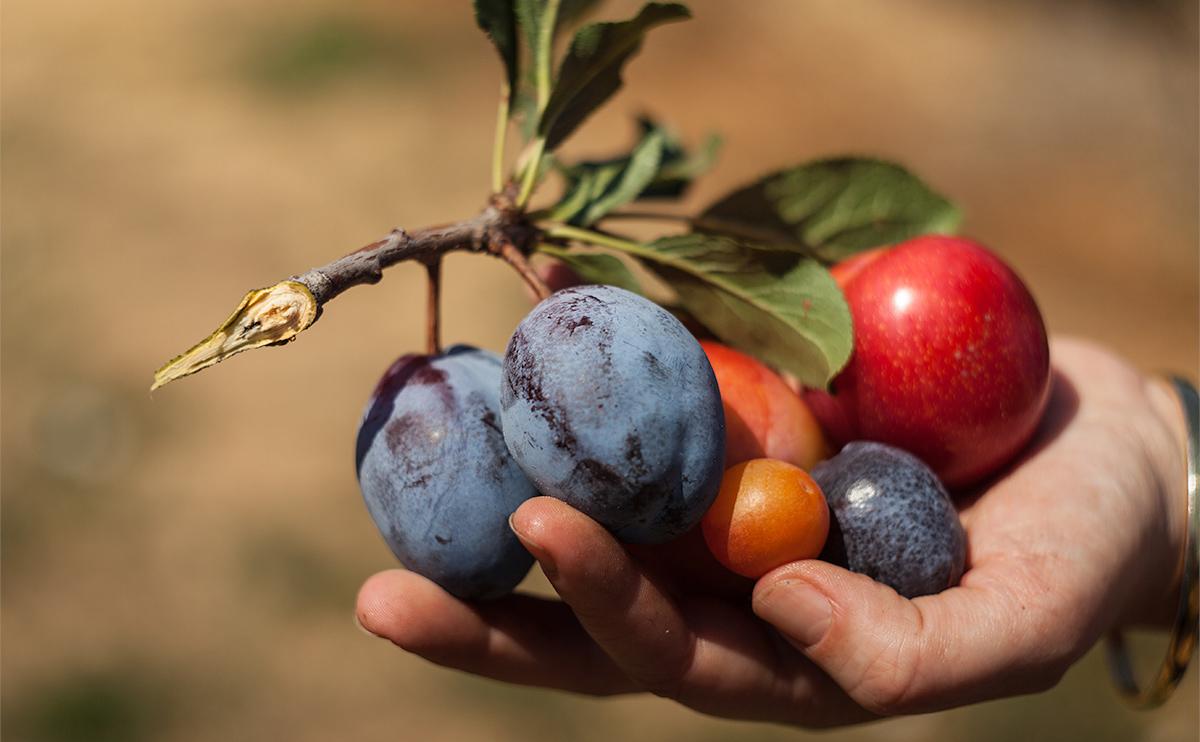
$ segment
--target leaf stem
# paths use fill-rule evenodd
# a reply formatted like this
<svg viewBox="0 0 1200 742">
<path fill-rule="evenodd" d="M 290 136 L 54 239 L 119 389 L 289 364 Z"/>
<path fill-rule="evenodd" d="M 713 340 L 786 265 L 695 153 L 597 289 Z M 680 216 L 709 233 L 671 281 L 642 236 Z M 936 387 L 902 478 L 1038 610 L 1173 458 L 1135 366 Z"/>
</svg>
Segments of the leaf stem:
<svg viewBox="0 0 1200 742">
<path fill-rule="evenodd" d="M 501 97 L 499 102 L 494 140 L 492 163 L 492 193 L 499 193 L 503 187 L 503 164 L 510 106 L 511 89 L 506 81 L 501 88 Z"/>
<path fill-rule="evenodd" d="M 541 162 L 546 146 L 546 140 L 545 136 L 540 136 L 535 140 L 532 154 L 526 165 L 521 188 L 516 203 L 517 209 L 524 209 L 528 203 L 535 187 L 538 174 L 541 168 Z"/>
<path fill-rule="evenodd" d="M 612 212 L 604 216 L 601 221 L 612 219 L 625 220 L 669 221 L 686 224 L 694 230 L 721 234 L 733 237 L 771 245 L 781 244 L 796 245 L 798 240 L 793 236 L 773 230 L 757 228 L 733 221 L 708 217 L 691 217 L 684 215 L 650 211 L 632 211 L 626 210 Z M 812 250 L 806 246 L 802 246 L 806 254 L 811 254 Z"/>
<path fill-rule="evenodd" d="M 570 240 L 600 247 L 607 247 L 658 265 L 669 267 L 704 279 L 704 274 L 686 260 L 681 260 L 667 252 L 657 250 L 645 244 L 613 235 L 564 224 L 553 223 L 542 227 L 544 236 Z"/>
<path fill-rule="evenodd" d="M 539 36 L 539 48 L 536 52 L 536 67 L 535 71 L 536 79 L 538 111 L 539 115 L 545 110 L 551 94 L 551 65 L 553 53 L 553 40 L 561 0 L 549 0 L 542 17 L 542 26 Z"/>
<path fill-rule="evenodd" d="M 645 211 L 629 211 L 627 210 L 610 212 L 601 219 L 671 221 L 692 224 L 694 219 L 686 215 L 663 212 Z"/>
<path fill-rule="evenodd" d="M 661 263 L 663 256 L 642 244 L 634 241 L 595 231 L 564 224 L 552 224 L 544 227 L 544 235 L 619 250 L 632 255 L 649 255 Z"/>
<path fill-rule="evenodd" d="M 541 19 L 542 24 L 538 38 L 539 46 L 534 51 L 536 96 L 538 125 L 541 129 L 541 120 L 550 98 L 553 84 L 551 70 L 554 34 L 561 0 L 548 0 L 547 4 Z M 536 139 L 532 158 L 527 162 L 521 187 L 516 203 L 517 209 L 524 209 L 535 188 L 546 146 L 546 133 L 542 132 Z"/>
</svg>

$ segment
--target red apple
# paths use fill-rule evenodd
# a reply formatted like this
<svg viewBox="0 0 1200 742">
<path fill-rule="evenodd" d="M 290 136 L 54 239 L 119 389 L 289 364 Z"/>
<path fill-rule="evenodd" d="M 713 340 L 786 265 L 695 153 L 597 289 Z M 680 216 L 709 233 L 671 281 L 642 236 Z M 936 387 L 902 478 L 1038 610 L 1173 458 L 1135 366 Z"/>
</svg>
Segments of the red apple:
<svg viewBox="0 0 1200 742">
<path fill-rule="evenodd" d="M 949 487 L 964 487 L 996 472 L 1028 442 L 1039 422 L 1049 395 L 1050 371 L 1047 337 L 1041 315 L 1028 289 L 1006 264 L 982 246 L 960 237 L 922 236 L 885 250 L 858 255 L 833 271 L 846 296 L 852 314 L 855 337 L 852 360 L 832 383 L 832 396 L 810 390 L 806 396 L 829 436 L 841 445 L 852 439 L 874 440 L 905 448 L 926 461 Z"/>
<path fill-rule="evenodd" d="M 756 359 L 714 341 L 702 340 L 701 344 L 713 368 L 721 394 L 725 414 L 727 443 L 725 466 L 729 467 L 752 459 L 767 458 L 778 459 L 807 470 L 828 455 L 827 445 L 818 422 L 801 397 L 792 390 L 779 375 Z"/>
<path fill-rule="evenodd" d="M 844 291 L 847 284 L 870 263 L 888 251 L 891 247 L 878 247 L 857 254 L 839 262 L 830 268 L 830 274 Z"/>
</svg>

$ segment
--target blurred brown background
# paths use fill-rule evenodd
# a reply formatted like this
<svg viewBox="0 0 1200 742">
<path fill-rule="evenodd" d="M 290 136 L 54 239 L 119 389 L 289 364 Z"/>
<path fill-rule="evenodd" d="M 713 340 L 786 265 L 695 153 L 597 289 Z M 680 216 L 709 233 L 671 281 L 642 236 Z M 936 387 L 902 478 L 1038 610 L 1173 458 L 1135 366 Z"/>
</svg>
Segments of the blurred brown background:
<svg viewBox="0 0 1200 742">
<path fill-rule="evenodd" d="M 393 356 L 421 346 L 421 272 L 410 265 L 393 269 L 382 284 L 338 298 L 317 327 L 287 349 L 252 353 L 149 397 L 151 371 L 222 321 L 241 295 L 374 239 L 393 226 L 417 227 L 473 214 L 485 197 L 499 66 L 463 2 L 149 0 L 6 0 L 3 30 L 3 693 L 3 736 L 10 740 L 324 740 L 795 739 L 801 731 L 709 719 L 651 697 L 597 701 L 480 681 L 430 666 L 354 629 L 353 600 L 362 578 L 393 563 L 361 505 L 352 468 L 352 439 L 366 394 Z M 567 151 L 600 155 L 629 140 L 631 115 L 650 110 L 694 143 L 714 129 L 727 137 L 719 166 L 688 198 L 695 207 L 768 169 L 834 153 L 872 153 L 903 161 L 966 208 L 965 230 L 1007 256 L 1031 285 L 1054 332 L 1084 334 L 1114 346 L 1146 370 L 1198 371 L 1197 16 L 1194 2 L 722 2 L 694 0 L 695 21 L 655 31 L 611 108 L 582 129 Z M 1196 739 L 1198 667 L 1165 710 L 1137 715 L 1119 707 L 1095 652 L 1049 694 L 834 733 L 836 740 Z M 527 306 L 518 281 L 504 266 L 480 257 L 454 256 L 447 267 L 446 338 L 500 350 Z M 634 4 L 613 1 L 601 15 L 624 16 Z"/>
</svg>

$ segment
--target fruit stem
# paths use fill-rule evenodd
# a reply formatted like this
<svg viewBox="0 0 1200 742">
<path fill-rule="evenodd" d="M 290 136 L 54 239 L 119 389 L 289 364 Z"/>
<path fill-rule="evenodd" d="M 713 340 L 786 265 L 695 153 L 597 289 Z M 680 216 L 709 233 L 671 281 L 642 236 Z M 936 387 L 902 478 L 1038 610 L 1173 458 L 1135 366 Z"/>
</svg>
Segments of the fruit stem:
<svg viewBox="0 0 1200 742">
<path fill-rule="evenodd" d="M 425 263 L 428 282 L 427 305 L 427 331 L 426 338 L 427 353 L 432 356 L 441 353 L 440 332 L 440 275 L 441 257 L 437 256 Z"/>
<path fill-rule="evenodd" d="M 499 256 L 506 262 L 515 269 L 525 282 L 540 300 L 544 300 L 551 295 L 551 291 L 547 285 L 537 274 L 521 250 L 511 243 L 506 242 L 499 246 Z"/>
</svg>

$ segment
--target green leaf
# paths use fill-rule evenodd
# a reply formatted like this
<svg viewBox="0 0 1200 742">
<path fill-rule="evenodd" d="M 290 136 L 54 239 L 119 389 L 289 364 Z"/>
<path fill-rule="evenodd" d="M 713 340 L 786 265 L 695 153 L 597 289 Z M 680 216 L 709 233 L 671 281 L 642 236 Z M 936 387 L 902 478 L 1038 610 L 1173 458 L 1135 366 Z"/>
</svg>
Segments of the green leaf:
<svg viewBox="0 0 1200 742">
<path fill-rule="evenodd" d="M 604 160 L 585 161 L 557 168 L 568 182 L 565 193 L 550 214 L 552 219 L 581 226 L 593 224 L 614 210 L 637 199 L 658 198 L 676 198 L 683 194 L 692 179 L 710 168 L 720 144 L 720 137 L 711 136 L 697 153 L 689 153 L 672 133 L 646 116 L 638 119 L 641 138 L 632 153 Z"/>
<path fill-rule="evenodd" d="M 541 24 L 548 4 L 547 0 L 515 0 L 518 18 L 530 49 L 538 48 Z M 553 33 L 557 35 L 565 28 L 594 10 L 602 0 L 560 0 Z"/>
<path fill-rule="evenodd" d="M 668 134 L 664 144 L 662 162 L 659 171 L 649 186 L 638 197 L 642 199 L 657 198 L 678 198 L 682 196 L 693 180 L 710 170 L 715 163 L 722 144 L 721 136 L 711 133 L 695 153 L 689 153 L 675 137 Z M 643 120 L 643 126 L 657 127 L 652 121 Z"/>
<path fill-rule="evenodd" d="M 519 71 L 519 52 L 516 31 L 516 17 L 512 0 L 474 0 L 475 19 L 479 28 L 485 32 L 495 47 L 505 67 L 506 77 L 510 98 L 518 87 Z"/>
<path fill-rule="evenodd" d="M 843 296 L 832 277 L 817 261 L 794 253 L 761 251 L 721 236 L 690 234 L 663 238 L 647 245 L 628 244 L 625 249 L 650 267 L 676 291 L 684 308 L 726 343 L 751 354 L 776 367 L 791 372 L 809 386 L 823 389 L 848 360 L 852 349 L 852 327 L 850 313 Z"/>
<path fill-rule="evenodd" d="M 581 123 L 587 116 L 615 93 L 621 85 L 621 72 L 624 65 L 640 48 L 645 32 L 654 26 L 690 18 L 690 11 L 681 4 L 648 3 L 633 19 L 627 21 L 589 24 L 577 32 L 559 70 L 558 80 L 538 123 L 538 134 L 547 138 L 547 148 L 553 149 Z"/>
<path fill-rule="evenodd" d="M 613 285 L 639 294 L 643 293 L 639 282 L 627 265 L 619 259 L 609 254 L 590 252 L 570 252 L 564 249 L 549 245 L 543 245 L 538 250 L 563 262 L 588 283 Z"/>
<path fill-rule="evenodd" d="M 519 130 L 524 140 L 528 141 L 535 136 L 538 118 L 536 95 L 531 77 L 526 84 L 521 85 L 512 96 L 510 115 L 518 124 Z"/>
<path fill-rule="evenodd" d="M 541 30 L 541 21 L 547 6 L 547 0 L 510 0 L 515 10 L 517 21 L 525 40 L 528 49 L 532 51 L 538 48 Z"/>
<path fill-rule="evenodd" d="M 774 173 L 727 196 L 704 211 L 697 221 L 697 228 L 709 233 L 725 234 L 802 252 L 832 262 L 872 247 L 895 243 L 925 233 L 954 233 L 962 216 L 953 204 L 899 165 L 876 159 L 842 158 L 822 160 Z"/>
<path fill-rule="evenodd" d="M 597 6 L 601 4 L 604 0 L 562 0 L 555 32 L 560 32 L 565 27 L 581 19 L 595 10 Z"/>
<path fill-rule="evenodd" d="M 557 13 L 561 3 L 550 0 L 513 0 L 517 22 L 523 34 L 532 59 L 534 70 L 549 70 L 553 48 L 553 29 L 547 29 L 546 16 L 548 12 Z M 557 26 L 557 15 L 552 21 Z"/>
<path fill-rule="evenodd" d="M 566 28 L 592 12 L 602 0 L 560 0 L 553 34 L 549 44 L 542 45 L 543 20 L 548 4 L 547 0 L 506 0 L 506 4 L 512 6 L 515 17 L 515 26 L 521 28 L 532 62 L 541 49 L 546 55 L 546 67 L 551 66 L 549 56 L 552 52 L 555 38 Z M 515 74 L 512 81 L 513 89 L 510 117 L 519 122 L 522 136 L 527 141 L 535 135 L 538 122 L 537 82 L 535 69 L 528 69 L 523 79 L 518 79 Z"/>
<path fill-rule="evenodd" d="M 562 170 L 569 184 L 566 194 L 552 212 L 552 218 L 582 226 L 590 225 L 611 211 L 637 198 L 656 179 L 662 158 L 665 134 L 660 128 L 647 133 L 629 156 L 600 162 L 582 162 Z"/>
</svg>

